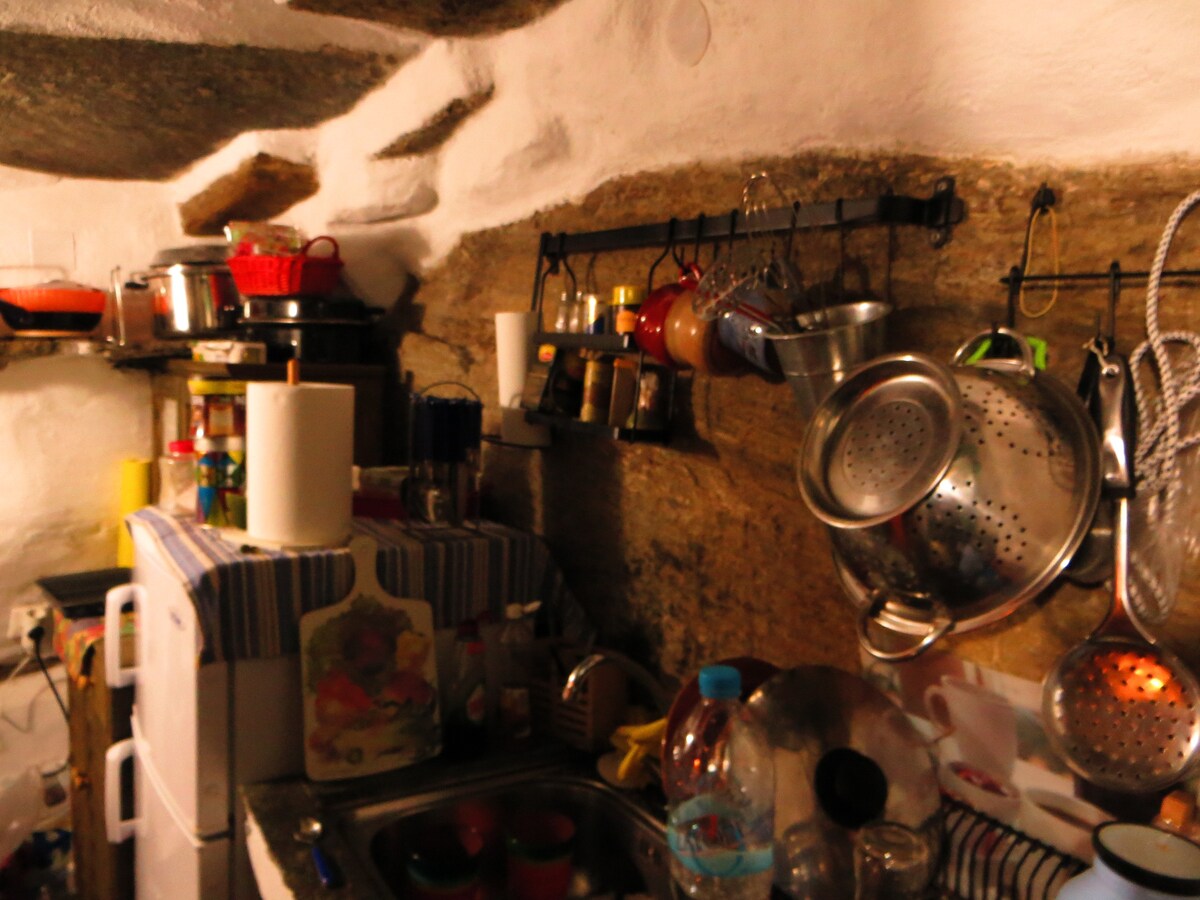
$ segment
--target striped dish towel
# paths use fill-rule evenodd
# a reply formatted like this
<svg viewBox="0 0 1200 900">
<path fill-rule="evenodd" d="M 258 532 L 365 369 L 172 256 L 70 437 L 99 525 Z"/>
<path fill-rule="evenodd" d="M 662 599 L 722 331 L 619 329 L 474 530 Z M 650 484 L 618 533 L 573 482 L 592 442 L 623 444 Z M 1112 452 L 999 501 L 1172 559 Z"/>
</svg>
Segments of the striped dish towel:
<svg viewBox="0 0 1200 900">
<path fill-rule="evenodd" d="M 299 652 L 299 619 L 304 613 L 339 601 L 351 590 L 354 564 L 347 548 L 294 551 L 257 550 L 246 552 L 223 539 L 217 532 L 148 507 L 127 516 L 128 527 L 145 529 L 169 567 L 177 574 L 194 602 L 204 639 L 200 663 L 275 657 Z M 453 527 L 390 520 L 354 519 L 354 532 L 374 538 L 379 548 L 377 572 L 381 586 L 395 596 L 428 600 L 433 608 L 435 627 L 444 628 L 486 612 L 501 621 L 505 603 L 543 601 L 537 632 L 587 642 L 592 636 L 592 626 L 567 588 L 543 541 L 535 535 L 488 521 Z"/>
</svg>

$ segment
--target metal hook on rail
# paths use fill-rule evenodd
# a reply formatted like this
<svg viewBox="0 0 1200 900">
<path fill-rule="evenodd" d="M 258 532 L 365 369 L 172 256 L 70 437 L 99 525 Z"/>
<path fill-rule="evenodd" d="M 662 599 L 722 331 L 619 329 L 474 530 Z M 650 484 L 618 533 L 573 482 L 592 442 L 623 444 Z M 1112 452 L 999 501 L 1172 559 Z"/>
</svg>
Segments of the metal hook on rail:
<svg viewBox="0 0 1200 900">
<path fill-rule="evenodd" d="M 1114 260 L 1109 266 L 1109 297 L 1107 313 L 1107 335 L 1109 346 L 1115 346 L 1116 317 L 1119 298 L 1121 291 L 1121 269 L 1118 261 Z"/>
<path fill-rule="evenodd" d="M 668 254 L 672 254 L 675 242 L 675 234 L 678 221 L 676 217 L 671 217 L 668 222 L 667 229 L 667 242 L 661 254 L 655 259 L 650 268 L 647 281 L 647 295 L 654 290 L 654 274 L 659 264 L 666 258 Z"/>
</svg>

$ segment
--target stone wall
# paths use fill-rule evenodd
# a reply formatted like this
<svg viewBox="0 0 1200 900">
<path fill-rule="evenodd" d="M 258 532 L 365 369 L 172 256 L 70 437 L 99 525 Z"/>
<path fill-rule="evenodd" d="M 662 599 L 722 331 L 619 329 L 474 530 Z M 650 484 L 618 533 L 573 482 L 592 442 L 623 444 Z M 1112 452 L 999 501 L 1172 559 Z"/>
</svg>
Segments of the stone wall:
<svg viewBox="0 0 1200 900">
<path fill-rule="evenodd" d="M 677 383 L 675 436 L 668 446 L 621 443 L 563 434 L 544 452 L 489 445 L 485 456 L 490 515 L 544 532 L 571 585 L 600 625 L 605 640 L 656 658 L 665 671 L 683 675 L 723 655 L 753 654 L 781 664 L 822 663 L 854 668 L 858 653 L 852 611 L 835 579 L 824 527 L 808 512 L 796 489 L 793 468 L 804 427 L 788 386 L 747 374 L 736 377 L 682 376 Z M 494 416 L 496 391 L 491 314 L 529 306 L 539 232 L 577 231 L 721 212 L 737 204 L 745 175 L 764 166 L 801 201 L 875 195 L 889 185 L 901 193 L 928 197 L 938 176 L 953 175 L 969 212 L 948 246 L 933 250 L 923 229 L 902 226 L 894 232 L 890 281 L 896 307 L 889 347 L 922 350 L 946 359 L 960 340 L 1004 318 L 1006 293 L 998 280 L 1019 260 L 1031 198 L 1042 181 L 1055 188 L 1063 271 L 1102 271 L 1116 258 L 1126 270 L 1148 269 L 1164 223 L 1175 205 L 1199 183 L 1200 165 L 1165 160 L 1157 164 L 1089 169 L 1022 167 L 973 159 L 813 154 L 671 170 L 611 180 L 582 199 L 505 227 L 468 235 L 400 311 L 409 329 L 400 349 L 402 367 L 413 372 L 416 387 L 455 378 L 480 391 Z M 1067 646 L 1098 624 L 1107 595 L 1065 585 L 997 625 L 947 641 L 945 646 L 991 666 L 1036 680 Z M 1050 315 L 1018 326 L 1049 341 L 1051 370 L 1073 387 L 1083 358 L 1081 347 L 1106 305 L 1107 287 L 1063 291 Z M 886 293 L 889 234 L 876 227 L 847 235 L 847 260 L 869 293 Z M 838 262 L 837 234 L 798 234 L 794 253 L 809 281 L 831 279 Z M 594 270 L 601 292 L 620 282 L 645 280 L 653 253 L 621 253 L 597 257 Z M 1192 585 L 1166 624 L 1170 644 L 1194 658 L 1200 594 Z M 1143 337 L 1144 287 L 1140 284 L 1125 291 L 1120 306 L 1119 342 L 1128 351 Z M 1190 288 L 1165 290 L 1164 316 L 1176 325 L 1197 328 L 1200 311 Z M 1195 265 L 1200 254 L 1194 225 L 1183 226 L 1171 264 Z M 1040 225 L 1034 251 L 1036 270 L 1049 267 L 1049 231 Z M 589 261 L 579 258 L 573 267 L 581 276 Z M 562 289 L 550 279 L 548 297 Z"/>
</svg>

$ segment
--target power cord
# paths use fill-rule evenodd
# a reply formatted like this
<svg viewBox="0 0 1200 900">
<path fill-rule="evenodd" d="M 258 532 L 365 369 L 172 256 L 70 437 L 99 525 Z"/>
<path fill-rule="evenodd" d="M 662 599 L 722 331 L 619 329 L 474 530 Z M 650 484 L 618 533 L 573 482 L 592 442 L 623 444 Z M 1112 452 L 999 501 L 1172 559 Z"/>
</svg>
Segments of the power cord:
<svg viewBox="0 0 1200 900">
<path fill-rule="evenodd" d="M 41 651 L 41 639 L 46 631 L 42 625 L 38 625 L 28 631 L 28 636 L 32 642 L 34 655 L 36 661 L 48 682 L 64 718 L 69 725 L 70 721 L 68 711 L 43 659 Z"/>
</svg>

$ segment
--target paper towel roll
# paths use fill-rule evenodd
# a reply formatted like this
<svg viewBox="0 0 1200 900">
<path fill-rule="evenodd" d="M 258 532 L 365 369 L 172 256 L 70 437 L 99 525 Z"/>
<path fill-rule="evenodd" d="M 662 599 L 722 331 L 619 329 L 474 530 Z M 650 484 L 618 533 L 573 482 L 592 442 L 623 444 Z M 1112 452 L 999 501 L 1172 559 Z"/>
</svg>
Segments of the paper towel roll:
<svg viewBox="0 0 1200 900">
<path fill-rule="evenodd" d="M 246 450 L 247 533 L 252 541 L 258 539 L 288 546 L 325 546 L 343 544 L 349 538 L 352 513 L 352 477 L 354 422 L 354 388 L 343 384 L 252 382 L 247 385 Z"/>
<path fill-rule="evenodd" d="M 519 406 L 528 366 L 534 321 L 532 311 L 517 312 L 500 312 L 495 315 L 499 401 L 501 407 L 515 407 Z"/>
</svg>

